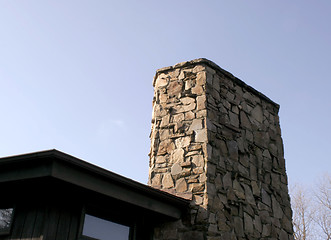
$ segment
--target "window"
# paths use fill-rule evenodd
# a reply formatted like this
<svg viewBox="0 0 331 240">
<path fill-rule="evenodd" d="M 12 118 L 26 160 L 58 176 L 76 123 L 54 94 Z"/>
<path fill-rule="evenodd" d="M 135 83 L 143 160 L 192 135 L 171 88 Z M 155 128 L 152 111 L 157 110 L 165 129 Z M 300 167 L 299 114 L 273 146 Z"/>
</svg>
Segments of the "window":
<svg viewBox="0 0 331 240">
<path fill-rule="evenodd" d="M 100 218 L 87 214 L 85 214 L 84 221 L 84 223 L 82 233 L 82 238 L 87 240 L 91 239 L 91 240 L 95 239 L 100 240 L 129 240 L 130 238 L 130 227 L 117 223 L 107 220 Z"/>
<path fill-rule="evenodd" d="M 0 235 L 9 234 L 10 232 L 11 227 L 13 219 L 13 208 L 0 208 Z"/>
</svg>

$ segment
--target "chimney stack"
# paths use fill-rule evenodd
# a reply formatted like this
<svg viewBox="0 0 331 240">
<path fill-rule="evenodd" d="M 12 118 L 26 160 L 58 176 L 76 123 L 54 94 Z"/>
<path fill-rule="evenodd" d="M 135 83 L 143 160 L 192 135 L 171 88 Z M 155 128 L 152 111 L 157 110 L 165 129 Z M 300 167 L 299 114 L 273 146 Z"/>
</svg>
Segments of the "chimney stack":
<svg viewBox="0 0 331 240">
<path fill-rule="evenodd" d="M 197 59 L 157 70 L 153 83 L 155 90 L 153 102 L 153 111 L 151 137 L 149 184 L 151 186 L 192 200 L 189 213 L 180 220 L 173 223 L 160 226 L 155 230 L 154 239 L 159 240 L 180 239 L 184 240 L 249 239 L 272 239 L 289 240 L 293 239 L 292 214 L 288 192 L 284 155 L 278 113 L 279 105 L 207 59 Z"/>
</svg>

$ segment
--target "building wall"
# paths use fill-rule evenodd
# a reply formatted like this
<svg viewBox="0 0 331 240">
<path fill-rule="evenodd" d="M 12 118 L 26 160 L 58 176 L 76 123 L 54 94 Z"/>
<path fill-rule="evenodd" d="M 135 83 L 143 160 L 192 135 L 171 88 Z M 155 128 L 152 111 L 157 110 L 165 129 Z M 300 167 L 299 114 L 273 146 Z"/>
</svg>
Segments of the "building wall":
<svg viewBox="0 0 331 240">
<path fill-rule="evenodd" d="M 287 186 L 284 155 L 278 116 L 279 106 L 263 95 L 232 75 L 206 59 L 199 59 L 158 70 L 153 83 L 155 90 L 153 105 L 151 140 L 149 185 L 192 200 L 190 212 L 179 221 L 162 225 L 155 230 L 155 239 L 279 239 L 284 240 L 293 239 L 291 219 L 292 215 Z"/>
<path fill-rule="evenodd" d="M 80 211 L 78 211 L 73 207 L 69 208 L 62 206 L 48 205 L 46 206 L 41 203 L 37 204 L 18 204 L 15 209 L 12 229 L 10 234 L 5 236 L 0 236 L 0 240 L 16 240 L 20 239 L 39 240 L 60 240 L 64 239 L 71 240 L 76 240 L 80 221 Z"/>
</svg>

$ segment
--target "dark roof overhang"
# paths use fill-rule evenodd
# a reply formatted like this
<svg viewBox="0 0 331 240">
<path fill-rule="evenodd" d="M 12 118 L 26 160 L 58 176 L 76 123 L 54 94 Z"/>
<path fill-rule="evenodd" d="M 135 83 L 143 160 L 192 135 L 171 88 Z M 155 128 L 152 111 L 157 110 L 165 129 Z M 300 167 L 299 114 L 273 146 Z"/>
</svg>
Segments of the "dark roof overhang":
<svg viewBox="0 0 331 240">
<path fill-rule="evenodd" d="M 62 181 L 76 186 L 128 204 L 148 210 L 164 216 L 177 219 L 181 217 L 182 212 L 186 210 L 189 204 L 189 201 L 162 191 L 158 190 L 122 176 L 89 163 L 64 153 L 57 150 L 48 150 L 44 151 L 20 155 L 0 158 L 0 183 L 4 184 L 17 181 L 36 179 L 42 181 L 46 178 L 50 178 Z"/>
</svg>

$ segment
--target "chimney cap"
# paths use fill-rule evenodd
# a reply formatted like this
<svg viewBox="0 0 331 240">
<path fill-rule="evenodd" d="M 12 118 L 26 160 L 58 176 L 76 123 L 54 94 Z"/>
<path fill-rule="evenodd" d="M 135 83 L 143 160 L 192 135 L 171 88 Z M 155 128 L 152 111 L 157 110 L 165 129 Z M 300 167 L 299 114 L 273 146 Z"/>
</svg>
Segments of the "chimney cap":
<svg viewBox="0 0 331 240">
<path fill-rule="evenodd" d="M 159 74 L 173 70 L 179 68 L 184 68 L 189 67 L 200 64 L 204 64 L 210 67 L 216 71 L 221 73 L 232 80 L 235 83 L 256 95 L 275 106 L 278 113 L 280 106 L 280 105 L 273 101 L 265 95 L 252 87 L 248 85 L 243 81 L 236 77 L 232 74 L 219 66 L 212 61 L 205 58 L 199 58 L 192 60 L 183 62 L 175 64 L 175 65 L 162 68 L 158 69 L 153 80 L 153 86 L 155 86 L 155 82 Z"/>
</svg>

